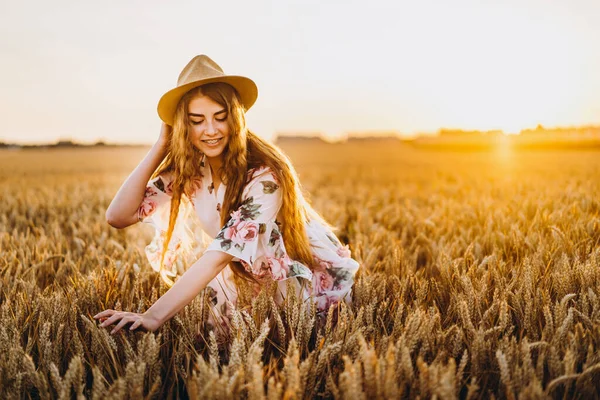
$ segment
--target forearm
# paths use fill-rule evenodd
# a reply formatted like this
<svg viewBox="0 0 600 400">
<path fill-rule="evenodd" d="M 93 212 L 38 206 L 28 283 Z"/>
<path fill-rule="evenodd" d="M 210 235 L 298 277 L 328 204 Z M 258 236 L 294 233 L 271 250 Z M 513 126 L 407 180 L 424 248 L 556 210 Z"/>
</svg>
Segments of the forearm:
<svg viewBox="0 0 600 400">
<path fill-rule="evenodd" d="M 150 150 L 144 158 L 124 182 L 111 202 L 106 212 L 106 218 L 110 225 L 119 228 L 123 228 L 137 222 L 137 212 L 140 205 L 143 200 L 147 183 L 166 155 L 166 151 L 165 147 L 157 142 Z"/>
<path fill-rule="evenodd" d="M 207 251 L 193 264 L 187 270 L 164 295 L 159 298 L 146 312 L 145 314 L 158 322 L 160 326 L 170 319 L 195 298 L 201 290 L 205 288 L 211 280 L 215 278 L 220 271 L 230 262 L 233 257 L 229 254 L 217 251 Z"/>
</svg>

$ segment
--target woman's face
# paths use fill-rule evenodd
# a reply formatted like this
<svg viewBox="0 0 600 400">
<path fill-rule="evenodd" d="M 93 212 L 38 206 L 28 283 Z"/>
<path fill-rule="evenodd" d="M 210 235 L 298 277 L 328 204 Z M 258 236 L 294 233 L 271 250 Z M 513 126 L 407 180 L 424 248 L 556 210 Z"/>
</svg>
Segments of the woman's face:
<svg viewBox="0 0 600 400">
<path fill-rule="evenodd" d="M 220 157 L 228 142 L 230 133 L 227 121 L 228 116 L 226 108 L 215 102 L 207 96 L 203 96 L 194 97 L 190 102 L 188 108 L 188 116 L 190 123 L 189 133 L 192 144 L 209 158 Z"/>
</svg>

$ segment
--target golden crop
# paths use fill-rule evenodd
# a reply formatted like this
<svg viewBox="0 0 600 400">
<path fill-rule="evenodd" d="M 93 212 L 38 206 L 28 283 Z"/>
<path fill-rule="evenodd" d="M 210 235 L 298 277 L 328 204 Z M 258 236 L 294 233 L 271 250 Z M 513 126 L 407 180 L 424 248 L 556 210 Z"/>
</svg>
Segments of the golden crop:
<svg viewBox="0 0 600 400">
<path fill-rule="evenodd" d="M 152 228 L 141 224 L 119 231 L 106 224 L 103 213 L 121 183 L 147 151 L 142 148 L 0 150 L 0 398 L 179 398 L 372 398 L 539 398 L 590 398 L 600 391 L 600 151 L 576 150 L 518 151 L 507 149 L 479 152 L 419 150 L 399 143 L 298 144 L 285 147 L 315 208 L 339 229 L 338 235 L 361 263 L 351 308 L 342 305 L 337 325 L 332 326 L 331 313 L 322 332 L 314 329 L 314 314 L 305 312 L 291 295 L 282 307 L 275 305 L 267 289 L 252 301 L 252 311 L 238 307 L 228 348 L 222 350 L 203 322 L 210 311 L 203 293 L 155 333 L 123 330 L 113 337 L 91 317 L 106 308 L 143 312 L 167 289 L 146 261 L 142 248 L 151 238 Z"/>
</svg>

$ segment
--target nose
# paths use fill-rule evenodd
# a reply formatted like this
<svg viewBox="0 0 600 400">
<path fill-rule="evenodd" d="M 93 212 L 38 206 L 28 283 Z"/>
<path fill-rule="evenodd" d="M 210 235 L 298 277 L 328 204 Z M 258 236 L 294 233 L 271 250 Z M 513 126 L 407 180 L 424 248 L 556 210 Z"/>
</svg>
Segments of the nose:
<svg viewBox="0 0 600 400">
<path fill-rule="evenodd" d="M 205 134 L 211 136 L 216 134 L 217 132 L 216 126 L 215 125 L 213 121 L 207 120 Z"/>
</svg>

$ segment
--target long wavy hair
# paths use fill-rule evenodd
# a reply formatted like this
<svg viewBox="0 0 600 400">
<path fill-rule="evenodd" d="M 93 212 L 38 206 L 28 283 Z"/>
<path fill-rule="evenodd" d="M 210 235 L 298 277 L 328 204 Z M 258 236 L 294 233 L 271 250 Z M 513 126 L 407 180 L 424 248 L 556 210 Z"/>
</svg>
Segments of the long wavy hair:
<svg viewBox="0 0 600 400">
<path fill-rule="evenodd" d="M 191 126 L 188 115 L 188 107 L 191 100 L 198 96 L 207 96 L 227 110 L 227 121 L 230 133 L 228 144 L 223 151 L 223 163 L 219 172 L 221 180 L 226 186 L 221 212 L 221 226 L 225 226 L 230 218 L 230 214 L 240 206 L 243 189 L 247 182 L 247 174 L 250 169 L 265 166 L 269 167 L 276 177 L 282 192 L 281 221 L 281 232 L 288 256 L 314 270 L 314 261 L 304 223 L 315 217 L 331 228 L 325 221 L 310 205 L 303 194 L 297 175 L 289 159 L 281 149 L 261 138 L 249 130 L 246 125 L 245 110 L 235 89 L 226 83 L 217 82 L 203 85 L 190 90 L 180 100 L 175 111 L 171 143 L 166 157 L 154 173 L 153 178 L 165 172 L 173 173 L 172 193 L 169 223 L 163 247 L 160 265 L 160 275 L 170 288 L 174 282 L 164 273 L 163 261 L 171 239 L 182 200 L 189 201 L 198 181 L 202 177 L 200 165 L 203 153 L 193 145 L 189 138 L 189 130 Z M 241 263 L 231 261 L 230 266 L 236 277 L 248 281 L 257 282 L 253 275 L 243 267 Z"/>
</svg>

